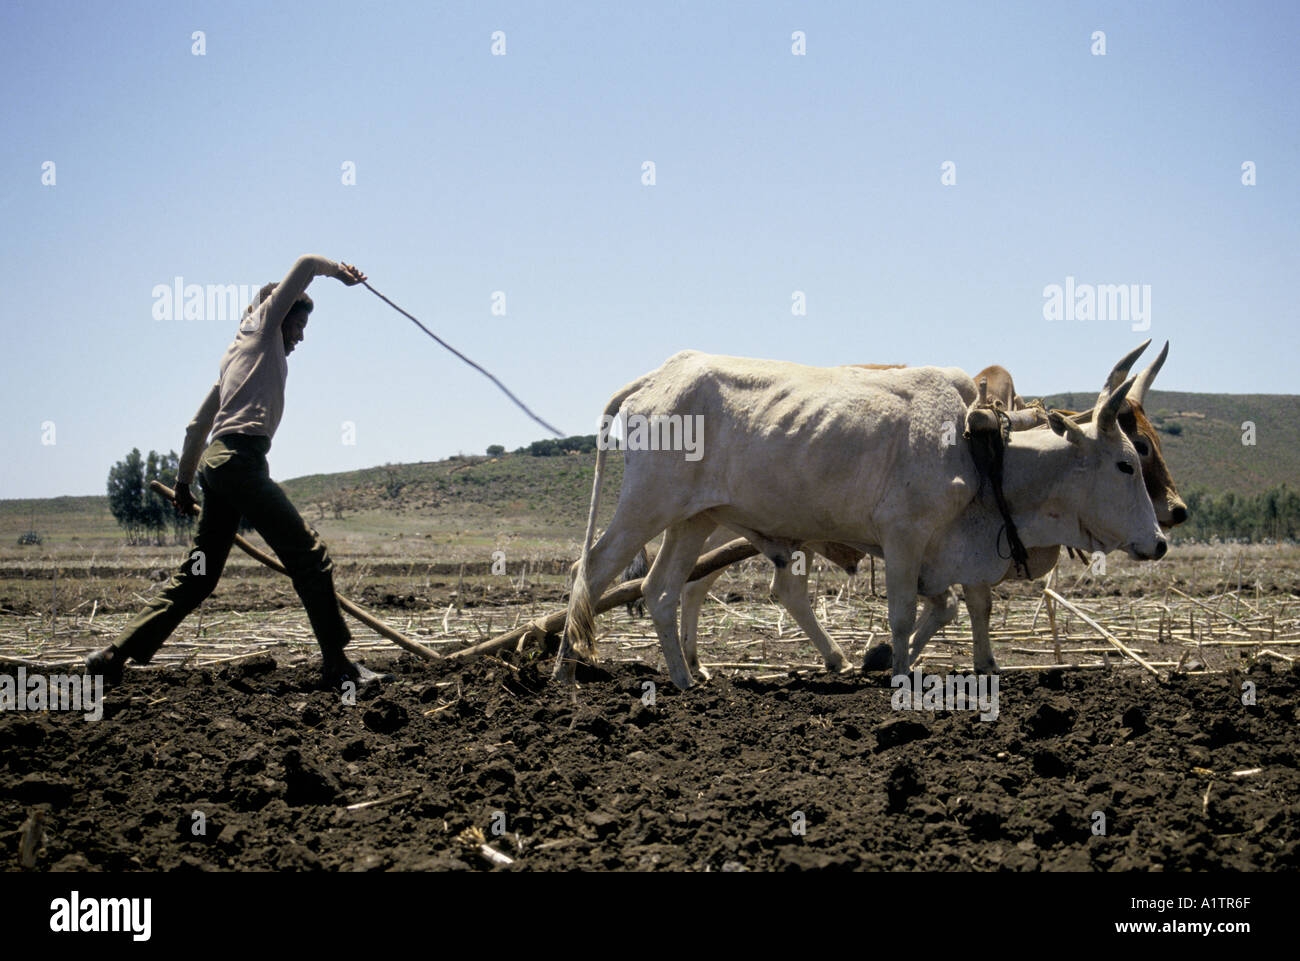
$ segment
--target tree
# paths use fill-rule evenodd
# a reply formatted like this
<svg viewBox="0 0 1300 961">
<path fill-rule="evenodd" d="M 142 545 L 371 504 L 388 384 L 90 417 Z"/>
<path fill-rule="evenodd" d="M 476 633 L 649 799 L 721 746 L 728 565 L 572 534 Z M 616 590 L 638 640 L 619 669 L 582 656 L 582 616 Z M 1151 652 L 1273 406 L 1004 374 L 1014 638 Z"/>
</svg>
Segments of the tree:
<svg viewBox="0 0 1300 961">
<path fill-rule="evenodd" d="M 570 451 L 581 453 L 590 453 L 595 451 L 597 446 L 597 435 L 577 435 L 559 439 L 548 438 L 532 442 L 528 447 L 521 447 L 515 452 L 535 456 L 561 456 Z"/>
<path fill-rule="evenodd" d="M 504 455 L 505 449 L 503 445 L 497 444 L 492 444 L 485 449 L 488 456 L 498 457 Z"/>
<path fill-rule="evenodd" d="M 139 544 L 151 538 L 155 544 L 164 544 L 166 531 L 170 526 L 176 543 L 185 543 L 192 529 L 193 518 L 178 511 L 173 504 L 149 488 L 149 483 L 155 479 L 174 489 L 180 460 L 174 450 L 164 455 L 151 450 L 146 459 L 136 448 L 125 458 L 110 469 L 107 484 L 110 512 L 126 532 L 129 544 Z"/>
<path fill-rule="evenodd" d="M 161 545 L 164 541 L 164 535 L 168 522 L 168 515 L 171 511 L 160 496 L 151 490 L 151 481 L 159 480 L 160 460 L 158 453 L 152 450 L 147 455 L 144 472 L 143 500 L 141 513 L 143 526 L 147 537 L 152 537 L 155 544 Z"/>
<path fill-rule="evenodd" d="M 126 532 L 129 544 L 136 544 L 144 527 L 144 464 L 140 452 L 136 447 L 123 460 L 118 462 L 110 469 L 107 482 L 107 492 L 110 510 L 115 519 Z"/>
<path fill-rule="evenodd" d="M 152 530 L 155 534 L 156 543 L 162 544 L 165 530 L 170 526 L 174 543 L 185 543 L 189 539 L 195 518 L 179 511 L 171 501 L 151 490 L 148 485 L 154 479 L 174 490 L 179 469 L 179 458 L 174 449 L 165 455 L 151 451 L 146 464 L 145 482 Z"/>
</svg>

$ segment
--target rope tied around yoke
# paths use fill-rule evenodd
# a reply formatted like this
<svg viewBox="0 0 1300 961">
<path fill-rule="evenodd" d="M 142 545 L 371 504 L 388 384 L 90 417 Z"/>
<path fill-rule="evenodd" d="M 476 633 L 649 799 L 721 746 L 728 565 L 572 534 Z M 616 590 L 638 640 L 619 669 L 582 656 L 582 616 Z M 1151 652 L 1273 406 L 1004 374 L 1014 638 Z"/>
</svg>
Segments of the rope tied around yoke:
<svg viewBox="0 0 1300 961">
<path fill-rule="evenodd" d="M 380 299 L 407 318 L 444 348 L 468 365 L 487 377 L 495 385 L 517 406 L 534 421 L 559 438 L 563 439 L 565 435 L 556 428 L 533 412 L 492 373 L 460 352 L 426 327 L 415 317 L 394 303 L 364 280 L 363 285 Z"/>
<path fill-rule="evenodd" d="M 1001 558 L 1001 538 L 1005 532 L 1010 554 L 1018 572 L 1025 578 L 1030 577 L 1027 552 L 1020 538 L 1003 491 L 1003 472 L 1005 447 L 1010 441 L 1012 422 L 1005 410 L 997 408 L 992 410 L 997 416 L 998 428 L 994 430 L 972 430 L 968 427 L 964 435 L 969 445 L 980 478 L 981 492 L 985 477 L 989 480 L 993 490 L 995 502 L 1003 520 L 1003 526 L 998 535 L 996 550 Z"/>
</svg>

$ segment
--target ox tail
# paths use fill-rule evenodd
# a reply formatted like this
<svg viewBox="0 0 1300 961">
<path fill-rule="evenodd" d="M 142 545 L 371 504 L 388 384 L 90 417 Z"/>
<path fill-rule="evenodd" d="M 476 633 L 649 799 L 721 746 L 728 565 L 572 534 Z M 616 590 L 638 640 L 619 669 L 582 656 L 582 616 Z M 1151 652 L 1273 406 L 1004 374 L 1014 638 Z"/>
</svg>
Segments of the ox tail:
<svg viewBox="0 0 1300 961">
<path fill-rule="evenodd" d="M 626 399 L 644 384 L 644 377 L 625 386 L 613 396 L 604 409 L 598 441 L 591 502 L 582 550 L 575 571 L 566 620 L 566 636 L 573 653 L 590 661 L 595 658 L 595 606 L 588 577 L 588 566 L 601 494 L 607 445 L 603 442 L 608 436 L 608 429 Z"/>
</svg>

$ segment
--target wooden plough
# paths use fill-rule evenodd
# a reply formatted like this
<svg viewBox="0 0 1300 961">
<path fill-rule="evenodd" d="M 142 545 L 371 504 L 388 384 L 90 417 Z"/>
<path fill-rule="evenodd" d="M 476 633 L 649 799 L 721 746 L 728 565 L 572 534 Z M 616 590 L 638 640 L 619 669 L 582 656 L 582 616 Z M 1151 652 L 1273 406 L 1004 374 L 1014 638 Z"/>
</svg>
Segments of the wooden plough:
<svg viewBox="0 0 1300 961">
<path fill-rule="evenodd" d="M 531 634 L 559 633 L 563 628 L 567 618 L 567 610 L 560 610 L 484 641 L 451 653 L 450 658 L 469 657 L 490 653 L 518 642 Z M 697 580 L 713 572 L 759 553 L 751 543 L 743 538 L 737 538 L 700 557 L 687 580 Z M 601 613 L 640 597 L 644 578 L 627 581 L 607 591 L 595 605 L 595 613 Z"/>
</svg>

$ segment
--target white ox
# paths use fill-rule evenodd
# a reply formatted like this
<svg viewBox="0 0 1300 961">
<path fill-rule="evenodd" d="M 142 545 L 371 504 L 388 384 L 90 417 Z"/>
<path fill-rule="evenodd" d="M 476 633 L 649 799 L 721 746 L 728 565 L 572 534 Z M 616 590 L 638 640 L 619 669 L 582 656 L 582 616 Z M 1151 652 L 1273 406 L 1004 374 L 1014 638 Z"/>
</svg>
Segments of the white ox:
<svg viewBox="0 0 1300 961">
<path fill-rule="evenodd" d="M 665 540 L 642 590 L 672 679 L 683 690 L 693 683 L 677 631 L 678 597 L 705 541 L 719 524 L 742 533 L 781 569 L 799 546 L 810 542 L 841 543 L 884 559 L 895 676 L 908 673 L 918 597 L 949 598 L 952 584 L 994 584 L 1003 578 L 1010 563 L 998 549 L 1003 522 L 990 496 L 976 497 L 983 485 L 961 431 L 977 390 L 970 377 L 956 368 L 814 368 L 790 363 L 710 355 L 686 350 L 617 392 L 604 410 L 606 420 L 618 414 L 702 419 L 704 455 L 691 459 L 673 450 L 627 450 L 619 503 L 607 531 L 592 545 L 605 459 L 604 444 L 598 452 L 588 524 L 571 594 L 566 629 L 556 661 L 555 676 L 573 680 L 572 655 L 595 658 L 594 600 L 647 542 L 663 530 Z M 1116 425 L 1116 413 L 1132 380 L 1099 395 L 1092 423 L 1085 427 L 1053 414 L 1051 431 L 1025 431 L 1004 452 L 1004 490 L 1026 549 L 1072 546 L 1085 551 L 1125 549 L 1135 558 L 1162 557 L 1167 547 L 1142 481 L 1136 450 Z"/>
<path fill-rule="evenodd" d="M 1143 479 L 1162 530 L 1177 526 L 1187 515 L 1160 450 L 1154 429 L 1142 414 L 1124 429 L 1139 453 Z M 794 566 L 775 569 L 769 589 L 817 648 L 828 670 L 836 673 L 848 667 L 842 650 L 820 625 L 809 600 L 807 562 L 797 572 Z M 681 596 L 680 638 L 688 669 L 709 676 L 698 660 L 698 626 L 701 609 L 713 584 L 725 571 L 721 569 L 685 585 Z M 975 667 L 980 673 L 995 673 L 999 670 L 992 654 L 989 631 L 992 597 L 990 584 L 964 584 L 964 599 L 971 617 Z M 948 592 L 941 596 L 925 598 L 922 613 L 910 644 L 916 657 L 931 637 L 955 618 L 957 612 L 956 595 Z M 1027 406 L 1016 392 L 1009 371 L 993 364 L 974 376 L 977 383 L 985 378 L 989 400 L 998 402 L 1006 411 L 1023 410 Z M 1138 375 L 1126 398 L 1128 407 L 1140 411 L 1148 389 L 1168 356 L 1168 341 L 1154 362 Z M 803 545 L 805 552 L 820 553 L 852 574 L 862 556 L 844 545 L 812 543 Z M 1059 551 L 1041 547 L 1028 552 L 1029 579 L 1041 578 L 1057 563 Z M 1149 339 L 1120 361 L 1107 380 L 1109 390 L 1123 384 L 1132 365 L 1149 344 Z M 709 551 L 734 539 L 738 533 L 719 526 L 707 539 L 702 550 Z M 1025 575 L 1010 565 L 1004 579 L 1021 579 Z M 872 369 L 900 369 L 903 365 L 864 365 Z M 1078 420 L 1091 419 L 1092 410 L 1078 416 Z M 1126 425 L 1122 407 L 1119 424 Z M 644 576 L 645 567 L 635 576 Z"/>
</svg>

